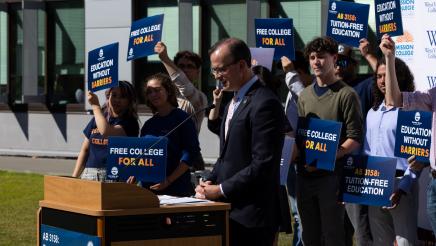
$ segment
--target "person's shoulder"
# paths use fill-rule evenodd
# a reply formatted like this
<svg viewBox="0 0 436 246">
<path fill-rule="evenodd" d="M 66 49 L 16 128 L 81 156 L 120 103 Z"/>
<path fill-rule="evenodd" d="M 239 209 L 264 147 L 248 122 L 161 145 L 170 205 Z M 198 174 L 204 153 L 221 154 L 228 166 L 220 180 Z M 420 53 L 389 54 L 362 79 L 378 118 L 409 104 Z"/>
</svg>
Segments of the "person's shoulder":
<svg viewBox="0 0 436 246">
<path fill-rule="evenodd" d="M 190 116 L 189 115 L 189 114 L 183 110 L 179 108 L 175 108 L 171 113 L 173 117 L 178 118 L 178 119 L 183 118 L 183 119 Z"/>
</svg>

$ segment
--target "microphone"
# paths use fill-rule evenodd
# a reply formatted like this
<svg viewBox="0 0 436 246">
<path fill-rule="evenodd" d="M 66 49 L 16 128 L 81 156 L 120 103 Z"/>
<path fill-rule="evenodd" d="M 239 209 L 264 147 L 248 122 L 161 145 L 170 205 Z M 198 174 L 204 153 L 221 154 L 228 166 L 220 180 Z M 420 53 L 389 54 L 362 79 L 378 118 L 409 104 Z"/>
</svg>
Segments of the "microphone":
<svg viewBox="0 0 436 246">
<path fill-rule="evenodd" d="M 171 130 L 163 136 L 159 136 L 158 140 L 156 141 L 151 145 L 147 148 L 144 150 L 149 150 L 162 141 L 162 139 L 163 139 L 167 137 L 173 132 L 190 119 L 191 119 L 199 113 L 204 112 L 202 111 L 210 110 L 216 107 L 214 104 L 211 104 L 206 107 L 198 110 L 193 113 L 186 118 L 182 121 L 176 126 Z M 136 164 L 136 161 L 143 156 L 144 156 L 147 151 L 144 151 L 144 153 L 139 155 L 133 159 L 132 164 Z"/>
</svg>

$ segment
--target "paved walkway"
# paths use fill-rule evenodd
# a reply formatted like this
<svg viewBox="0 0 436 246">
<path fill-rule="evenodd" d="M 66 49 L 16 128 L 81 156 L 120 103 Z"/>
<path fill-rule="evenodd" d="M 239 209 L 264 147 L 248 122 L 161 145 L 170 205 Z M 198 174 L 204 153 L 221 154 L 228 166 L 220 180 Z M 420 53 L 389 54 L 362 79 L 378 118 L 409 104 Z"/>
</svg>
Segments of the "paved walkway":
<svg viewBox="0 0 436 246">
<path fill-rule="evenodd" d="M 75 163 L 75 160 L 71 159 L 40 158 L 30 157 L 3 156 L 2 156 L 0 156 L 0 170 L 14 171 L 17 172 L 37 173 L 41 174 L 60 175 L 71 175 L 73 171 Z"/>
</svg>

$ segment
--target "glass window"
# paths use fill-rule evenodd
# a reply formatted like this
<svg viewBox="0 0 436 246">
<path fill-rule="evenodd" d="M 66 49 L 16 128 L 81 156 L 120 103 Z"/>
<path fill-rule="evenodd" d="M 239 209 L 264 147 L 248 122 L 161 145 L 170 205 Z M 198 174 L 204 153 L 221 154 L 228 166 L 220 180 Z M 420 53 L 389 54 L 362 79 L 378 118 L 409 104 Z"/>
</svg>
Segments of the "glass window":
<svg viewBox="0 0 436 246">
<path fill-rule="evenodd" d="M 47 45 L 50 49 L 47 59 L 47 67 L 48 97 L 51 102 L 57 104 L 76 103 L 82 100 L 76 97 L 76 91 L 80 90 L 84 91 L 85 32 L 84 21 L 85 23 L 84 8 L 83 1 L 69 0 L 71 1 L 53 2 L 47 2 Z"/>
<path fill-rule="evenodd" d="M 295 38 L 294 40 L 296 50 L 302 50 L 306 44 L 316 36 L 321 35 L 321 1 L 303 1 L 289 0 L 287 1 L 272 1 L 271 6 L 271 18 L 292 18 L 294 26 L 295 32 Z"/>
<path fill-rule="evenodd" d="M 219 40 L 229 37 L 235 37 L 245 41 L 247 36 L 247 12 L 246 1 L 236 0 L 232 1 L 228 0 L 217 0 L 215 1 L 204 1 L 202 8 L 202 51 L 201 55 L 203 59 L 202 76 L 202 87 L 207 96 L 210 97 L 212 91 L 215 87 L 215 80 L 210 75 L 210 63 L 208 53 L 208 49 Z"/>
<path fill-rule="evenodd" d="M 6 11 L 0 10 L 0 102 L 5 102 L 6 100 L 7 93 L 8 71 L 8 53 L 7 42 L 8 38 L 7 34 L 8 26 L 8 20 Z"/>
<path fill-rule="evenodd" d="M 22 65 L 23 33 L 23 12 L 21 8 L 21 3 L 17 4 L 11 4 L 9 10 L 9 33 L 10 37 L 9 54 L 8 53 L 9 59 L 8 63 L 9 65 L 9 99 L 11 103 L 18 103 L 22 102 Z"/>
</svg>

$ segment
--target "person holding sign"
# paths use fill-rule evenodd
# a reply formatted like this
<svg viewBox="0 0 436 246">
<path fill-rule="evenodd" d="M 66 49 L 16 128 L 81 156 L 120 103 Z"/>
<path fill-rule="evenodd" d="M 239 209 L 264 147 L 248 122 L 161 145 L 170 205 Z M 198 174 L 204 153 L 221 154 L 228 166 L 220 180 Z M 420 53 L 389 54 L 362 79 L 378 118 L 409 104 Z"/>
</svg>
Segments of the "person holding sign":
<svg viewBox="0 0 436 246">
<path fill-rule="evenodd" d="M 194 83 L 199 83 L 201 64 L 201 58 L 195 53 L 188 51 L 182 51 L 177 53 L 174 59 L 174 62 L 168 57 L 166 45 L 162 42 L 158 42 L 154 49 L 159 56 L 159 58 L 162 62 L 175 85 L 182 96 L 186 97 L 193 106 L 195 111 L 201 110 L 207 106 L 207 99 L 205 94 L 200 90 L 194 86 Z M 200 132 L 201 126 L 205 115 L 204 111 L 194 116 L 198 133 Z"/>
<path fill-rule="evenodd" d="M 436 87 L 424 92 L 417 91 L 413 92 L 401 92 L 397 80 L 395 62 L 395 44 L 389 35 L 384 34 L 380 46 L 386 58 L 386 104 L 390 106 L 402 107 L 405 109 L 413 109 L 424 110 L 433 112 L 432 131 L 432 138 L 430 152 L 430 160 L 432 179 L 428 187 L 427 194 L 427 211 L 432 228 L 434 233 L 436 233 L 436 167 L 435 163 L 436 157 L 435 147 L 436 141 L 435 137 L 436 121 Z M 408 159 L 408 160 L 412 170 L 420 171 L 426 166 L 426 165 L 415 160 L 415 155 Z"/>
<path fill-rule="evenodd" d="M 94 117 L 87 125 L 83 132 L 85 136 L 72 176 L 90 180 L 102 181 L 106 181 L 106 163 L 108 155 L 108 136 L 126 136 L 137 137 L 139 132 L 138 117 L 136 107 L 136 98 L 133 86 L 128 81 L 119 81 L 118 87 L 113 87 L 105 91 L 107 101 L 101 109 L 97 95 L 89 91 L 88 94 L 88 101 L 92 108 Z"/>
<path fill-rule="evenodd" d="M 194 190 L 191 181 L 190 173 L 189 169 L 194 158 L 199 155 L 200 150 L 197 132 L 193 120 L 189 120 L 178 126 L 184 120 L 190 116 L 178 107 L 176 95 L 176 88 L 169 77 L 163 73 L 158 73 L 147 78 L 146 82 L 145 91 L 146 105 L 149 106 L 153 113 L 153 117 L 146 121 L 141 130 L 140 137 L 148 135 L 159 136 L 163 136 L 172 130 L 175 129 L 168 137 L 166 179 L 162 182 L 157 184 L 143 183 L 142 185 L 150 189 L 158 194 L 162 194 L 178 196 L 190 196 L 194 194 Z"/>
<path fill-rule="evenodd" d="M 417 238 L 417 223 L 418 195 L 419 193 L 417 180 L 420 173 L 412 170 L 408 166 L 407 159 L 401 158 L 396 158 L 397 160 L 394 189 L 390 199 L 392 203 L 391 207 L 385 208 L 369 206 L 368 216 L 370 225 L 370 229 L 374 245 L 384 245 L 393 244 L 396 239 L 397 245 L 415 245 Z M 373 89 L 373 96 L 374 100 L 372 109 L 368 112 L 366 122 L 366 134 L 364 146 L 365 155 L 390 157 L 394 157 L 395 141 L 396 134 L 398 113 L 399 109 L 397 107 L 386 105 L 385 101 L 386 87 L 385 81 L 386 75 L 386 65 L 389 53 L 386 48 L 380 47 L 384 55 L 378 62 L 375 71 L 375 78 L 376 82 Z M 414 91 L 414 78 L 408 66 L 401 60 L 397 58 L 394 61 L 398 85 L 401 91 L 410 92 Z"/>
<path fill-rule="evenodd" d="M 342 125 L 339 141 L 339 146 L 336 156 L 337 163 L 343 156 L 359 149 L 363 130 L 362 115 L 358 97 L 352 88 L 336 77 L 335 71 L 338 49 L 338 43 L 329 37 L 318 37 L 311 41 L 305 48 L 305 54 L 316 77 L 316 82 L 304 89 L 301 93 L 298 100 L 298 113 L 300 117 L 318 118 L 322 120 L 341 121 Z M 297 186 L 297 206 L 301 219 L 303 230 L 302 234 L 304 245 L 344 245 L 344 206 L 338 203 L 339 178 L 340 166 L 336 164 L 334 172 L 330 171 L 317 169 L 313 166 L 308 166 L 302 159 L 298 161 Z M 301 152 L 305 146 L 298 146 Z"/>
</svg>

